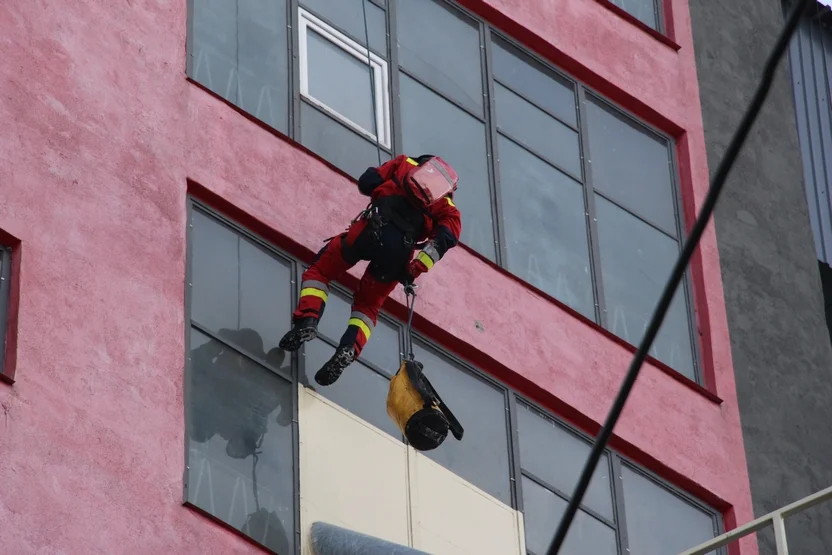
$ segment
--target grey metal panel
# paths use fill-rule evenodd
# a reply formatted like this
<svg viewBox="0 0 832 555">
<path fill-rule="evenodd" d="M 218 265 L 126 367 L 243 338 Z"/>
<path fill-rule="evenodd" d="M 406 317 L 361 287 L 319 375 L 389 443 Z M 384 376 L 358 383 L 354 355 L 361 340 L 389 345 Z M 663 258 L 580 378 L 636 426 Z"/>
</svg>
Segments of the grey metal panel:
<svg viewBox="0 0 832 555">
<path fill-rule="evenodd" d="M 807 17 L 793 40 L 790 50 L 791 75 L 794 92 L 797 121 L 804 171 L 804 179 L 810 218 L 818 259 L 826 263 L 832 260 L 832 174 L 832 106 L 830 102 L 832 95 L 832 28 L 817 18 Z"/>
</svg>

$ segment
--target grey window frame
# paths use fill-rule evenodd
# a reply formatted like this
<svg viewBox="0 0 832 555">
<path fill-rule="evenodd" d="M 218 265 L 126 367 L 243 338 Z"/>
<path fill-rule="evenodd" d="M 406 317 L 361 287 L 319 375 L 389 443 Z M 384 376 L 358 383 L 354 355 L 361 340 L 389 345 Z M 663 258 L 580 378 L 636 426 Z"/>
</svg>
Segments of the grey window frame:
<svg viewBox="0 0 832 555">
<path fill-rule="evenodd" d="M 433 0 L 460 14 L 478 26 L 483 93 L 483 114 L 478 114 L 449 97 L 422 79 L 401 68 L 398 58 L 396 13 L 398 0 L 366 0 L 386 11 L 387 39 L 386 55 L 388 84 L 390 95 L 390 148 L 380 145 L 383 155 L 391 158 L 403 153 L 402 119 L 399 81 L 402 73 L 485 125 L 487 171 L 495 252 L 495 264 L 508 273 L 507 245 L 503 215 L 499 166 L 498 135 L 502 134 L 519 145 L 524 143 L 497 129 L 492 54 L 492 37 L 498 37 L 573 87 L 575 98 L 577 126 L 567 123 L 536 103 L 530 104 L 542 109 L 578 133 L 582 175 L 575 176 L 544 156 L 527 150 L 542 160 L 577 180 L 583 188 L 591 284 L 595 307 L 594 323 L 611 333 L 605 304 L 594 193 L 600 194 L 628 213 L 667 235 L 666 231 L 595 190 L 590 163 L 589 134 L 585 107 L 587 95 L 591 95 L 614 110 L 621 117 L 631 121 L 667 144 L 671 187 L 678 235 L 672 238 L 681 245 L 687 235 L 674 137 L 650 125 L 598 92 L 591 89 L 582 81 L 571 76 L 454 0 Z M 367 137 L 313 103 L 303 99 L 300 90 L 299 29 L 300 9 L 304 9 L 347 37 L 360 40 L 313 10 L 300 7 L 298 0 L 286 0 L 289 49 L 288 137 L 302 144 L 300 110 L 301 102 L 364 141 Z M 698 331 L 692 273 L 688 269 L 682 282 L 691 345 L 694 382 L 701 386 L 706 385 L 703 373 L 702 339 Z M 192 36 L 193 0 L 189 0 L 188 23 L 188 75 L 192 78 L 193 55 Z M 654 0 L 660 23 L 664 26 L 663 0 Z M 566 305 L 519 277 L 529 287 L 562 306 Z M 510 84 L 497 81 L 516 94 L 520 94 Z M 689 379 L 671 367 L 680 380 Z M 663 367 L 670 367 L 651 356 L 651 360 Z M 584 319 L 576 310 L 566 307 L 572 314 Z M 484 260 L 488 257 L 468 249 Z"/>
<path fill-rule="evenodd" d="M 188 499 L 190 451 L 188 443 L 192 427 L 188 414 L 191 398 L 189 374 L 192 370 L 191 363 L 191 330 L 194 329 L 243 356 L 250 362 L 268 371 L 291 384 L 292 392 L 292 462 L 294 486 L 293 490 L 294 538 L 295 554 L 299 554 L 301 538 L 300 527 L 300 515 L 299 474 L 300 460 L 299 450 L 297 357 L 292 355 L 289 374 L 252 355 L 245 350 L 225 340 L 205 326 L 193 319 L 191 307 L 192 299 L 193 216 L 195 210 L 256 244 L 289 265 L 293 276 L 297 261 L 276 249 L 266 240 L 239 225 L 208 205 L 188 195 L 187 203 L 185 302 L 185 357 L 183 403 L 185 428 L 184 441 L 183 504 L 233 532 L 249 542 L 257 545 L 268 552 L 272 551 L 224 521 L 214 516 L 192 503 Z M 291 287 L 291 301 L 292 305 L 297 304 L 299 288 Z"/>
<path fill-rule="evenodd" d="M 607 457 L 610 473 L 611 495 L 614 517 L 614 522 L 609 521 L 582 503 L 580 509 L 602 523 L 615 529 L 619 555 L 630 553 L 629 546 L 621 469 L 624 466 L 648 479 L 658 486 L 665 489 L 705 513 L 711 516 L 714 527 L 714 537 L 724 533 L 724 524 L 722 516 L 718 511 L 636 463 L 613 449 L 607 448 L 603 453 Z M 590 444 L 594 442 L 595 438 L 556 416 L 536 402 L 524 397 L 518 392 L 512 391 L 511 413 L 517 423 L 516 410 L 518 402 L 524 404 L 542 417 L 552 421 L 578 438 Z M 515 473 L 518 478 L 514 483 L 518 491 L 518 498 L 522 500 L 522 475 L 528 478 L 568 503 L 573 492 L 564 492 L 530 473 L 523 470 L 519 454 L 519 441 L 517 425 L 513 423 L 512 432 L 514 445 L 517 451 Z M 727 555 L 727 548 L 723 547 L 716 551 L 716 555 Z M 553 537 L 558 523 L 553 521 L 551 533 Z M 519 503 L 516 508 L 522 512 L 524 507 Z M 527 555 L 542 555 L 528 550 Z"/>
<path fill-rule="evenodd" d="M 293 466 L 294 479 L 295 555 L 301 553 L 298 407 L 296 402 L 305 352 L 303 348 L 292 354 L 289 374 L 255 357 L 241 348 L 224 340 L 191 317 L 193 214 L 196 210 L 256 244 L 289 265 L 292 278 L 291 301 L 294 306 L 298 301 L 304 268 L 309 264 L 289 254 L 262 237 L 244 227 L 201 200 L 188 195 L 187 209 L 185 304 L 185 372 L 191 372 L 190 341 L 192 328 L 224 345 L 245 357 L 251 362 L 292 383 L 294 399 L 292 416 Z M 523 404 L 541 417 L 549 419 L 579 439 L 592 444 L 594 438 L 557 416 L 541 405 L 443 346 L 423 333 L 414 330 L 411 338 L 406 335 L 403 322 L 387 313 L 381 313 L 380 318 L 397 328 L 400 353 L 410 353 L 413 341 L 417 341 L 464 372 L 501 391 L 504 395 L 511 505 L 523 512 L 521 477 L 526 476 L 567 502 L 572 492 L 561 491 L 523 469 L 520 454 L 518 423 L 518 404 Z M 713 517 L 715 537 L 725 531 L 720 513 L 614 450 L 608 448 L 604 451 L 609 467 L 614 521 L 610 521 L 582 504 L 581 509 L 616 531 L 619 554 L 626 555 L 629 544 L 627 536 L 621 470 L 622 464 L 646 477 Z M 190 399 L 189 381 L 184 373 L 185 445 L 185 468 L 183 476 L 183 503 L 249 541 L 256 543 L 239 530 L 211 515 L 188 501 L 188 471 L 190 423 L 187 415 Z M 332 282 L 331 291 L 351 298 L 352 292 L 341 284 Z M 379 367 L 368 361 L 361 361 L 367 368 L 389 380 L 388 376 Z M 322 341 L 336 347 L 338 339 L 319 334 Z M 557 523 L 552 522 L 553 535 Z M 404 436 L 399 440 L 406 444 Z M 453 400 L 447 399 L 452 407 Z M 450 437 L 447 441 L 457 441 Z"/>
<path fill-rule="evenodd" d="M 5 366 L 9 311 L 11 280 L 11 248 L 0 244 L 0 376 L 10 377 L 5 375 Z"/>
<path fill-rule="evenodd" d="M 358 123 L 350 121 L 347 116 L 330 107 L 323 101 L 314 97 L 309 90 L 308 60 L 302 60 L 302 54 L 308 47 L 301 44 L 299 35 L 299 71 L 301 88 L 300 97 L 305 104 L 316 107 L 323 113 L 334 119 L 372 143 L 389 150 L 392 146 L 391 119 L 391 101 L 389 91 L 389 63 L 377 55 L 369 48 L 368 74 L 371 69 L 373 74 L 386 79 L 376 81 L 378 90 L 375 91 L 373 112 L 375 129 L 363 129 Z M 359 41 L 308 8 L 300 6 L 298 10 L 299 24 L 299 34 L 302 29 L 308 41 L 309 30 L 316 32 L 333 46 L 354 57 L 356 48 L 362 47 Z M 307 66 L 306 74 L 301 70 Z M 303 92 L 304 87 L 307 91 Z"/>
<path fill-rule="evenodd" d="M 664 0 L 652 0 L 653 4 L 654 13 L 656 17 L 657 26 L 653 27 L 643 22 L 639 18 L 623 7 L 617 5 L 615 0 L 600 0 L 600 1 L 610 3 L 623 12 L 626 13 L 636 21 L 642 25 L 666 37 L 667 27 L 665 17 L 665 12 L 666 8 L 664 4 Z"/>
</svg>

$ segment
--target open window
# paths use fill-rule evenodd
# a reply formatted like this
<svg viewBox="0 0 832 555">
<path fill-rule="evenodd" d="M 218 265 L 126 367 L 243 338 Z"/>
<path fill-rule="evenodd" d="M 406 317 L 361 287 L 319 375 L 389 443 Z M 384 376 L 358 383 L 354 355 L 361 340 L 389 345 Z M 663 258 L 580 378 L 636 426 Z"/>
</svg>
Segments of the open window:
<svg viewBox="0 0 832 555">
<path fill-rule="evenodd" d="M 363 135 L 389 149 L 391 145 L 390 102 L 388 87 L 388 66 L 386 61 L 346 35 L 300 7 L 299 18 L 300 91 L 305 99 Z"/>
</svg>

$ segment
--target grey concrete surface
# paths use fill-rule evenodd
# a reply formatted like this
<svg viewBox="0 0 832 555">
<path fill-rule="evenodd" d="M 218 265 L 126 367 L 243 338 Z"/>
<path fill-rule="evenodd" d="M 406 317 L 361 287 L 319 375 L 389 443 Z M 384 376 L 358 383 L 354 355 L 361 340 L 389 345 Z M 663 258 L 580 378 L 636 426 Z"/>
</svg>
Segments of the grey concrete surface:
<svg viewBox="0 0 832 555">
<path fill-rule="evenodd" d="M 755 513 L 759 516 L 832 484 L 832 345 L 826 323 L 820 276 L 809 222 L 788 62 L 784 60 L 766 105 L 732 173 L 715 215 L 733 357 Z M 691 12 L 709 167 L 715 169 L 756 87 L 763 64 L 785 19 L 779 0 L 691 0 Z M 826 506 L 788 522 L 791 555 L 832 553 L 832 507 Z M 761 555 L 774 552 L 773 537 L 769 534 L 760 535 Z"/>
</svg>

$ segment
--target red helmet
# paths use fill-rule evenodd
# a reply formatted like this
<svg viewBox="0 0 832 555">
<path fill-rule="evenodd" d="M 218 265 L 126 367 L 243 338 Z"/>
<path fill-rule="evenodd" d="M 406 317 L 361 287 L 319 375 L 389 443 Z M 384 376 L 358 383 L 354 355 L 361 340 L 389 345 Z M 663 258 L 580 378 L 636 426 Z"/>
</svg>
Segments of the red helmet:
<svg viewBox="0 0 832 555">
<path fill-rule="evenodd" d="M 417 198 L 427 206 L 429 206 L 455 191 L 458 184 L 458 175 L 451 166 L 440 157 L 432 156 L 409 172 L 407 180 L 412 186 L 413 192 Z"/>
</svg>

